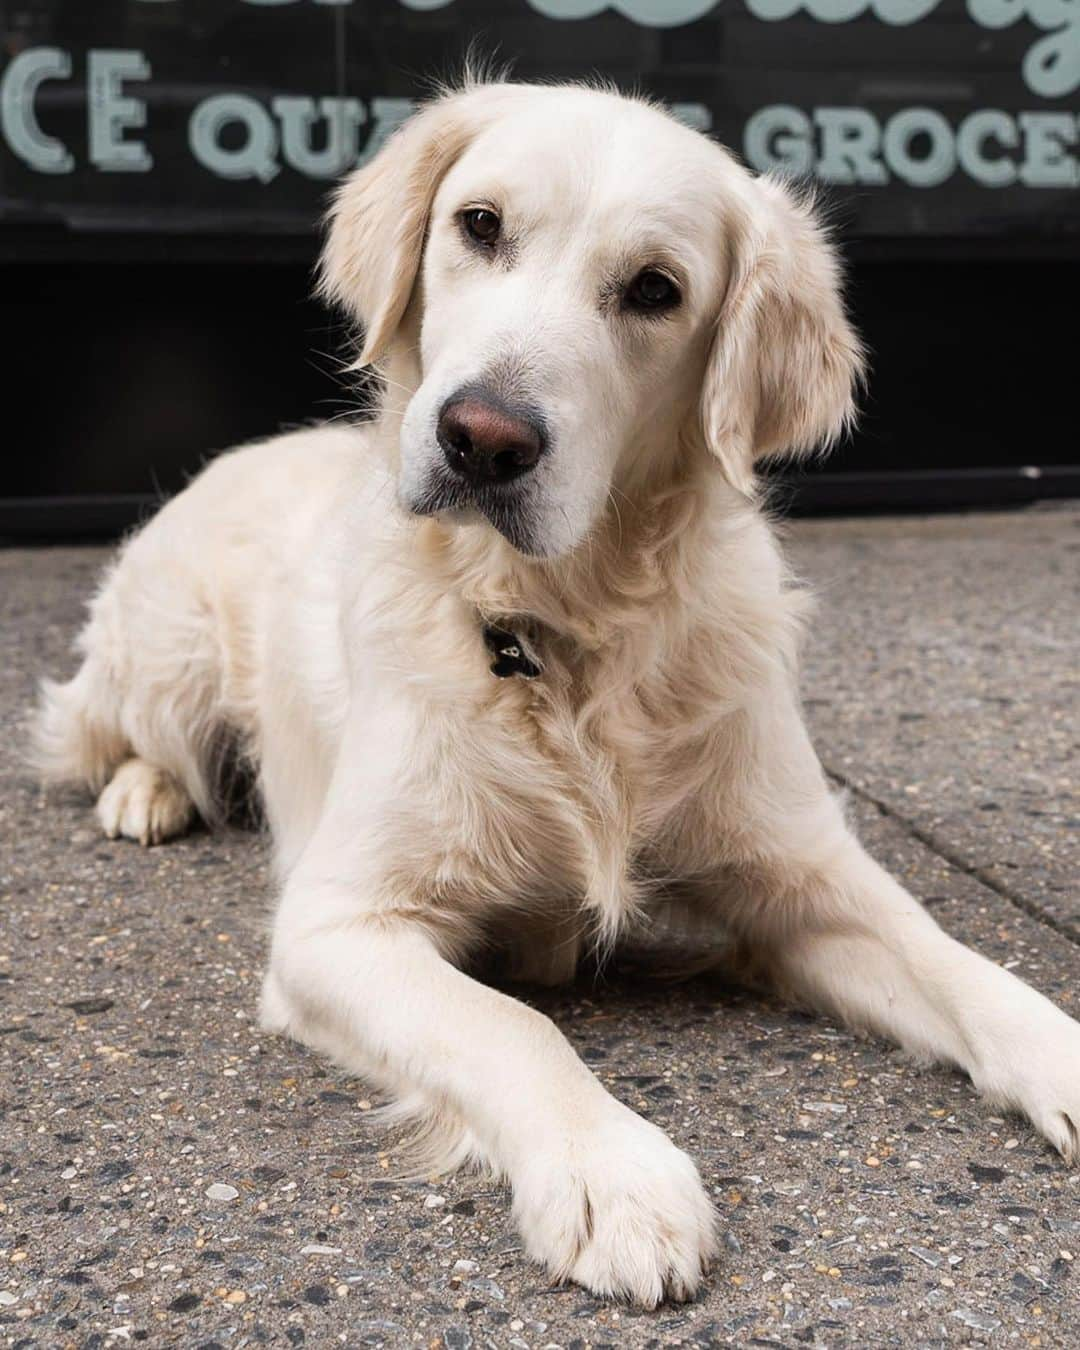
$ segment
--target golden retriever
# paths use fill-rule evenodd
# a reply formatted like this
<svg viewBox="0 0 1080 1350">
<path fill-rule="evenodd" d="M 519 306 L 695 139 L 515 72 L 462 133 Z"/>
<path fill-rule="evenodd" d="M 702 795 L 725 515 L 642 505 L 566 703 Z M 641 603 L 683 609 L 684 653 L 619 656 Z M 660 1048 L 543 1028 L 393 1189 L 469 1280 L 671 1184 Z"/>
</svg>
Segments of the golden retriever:
<svg viewBox="0 0 1080 1350">
<path fill-rule="evenodd" d="M 692 1295 L 715 1248 L 713 1210 L 691 1159 L 603 1089 L 548 1018 L 465 973 L 478 951 L 501 945 L 526 980 L 570 979 L 584 950 L 647 922 L 661 881 L 727 933 L 738 956 L 787 995 L 966 1071 L 992 1102 L 1022 1110 L 1069 1160 L 1080 1152 L 1080 1027 L 1020 980 L 954 941 L 859 846 L 811 748 L 800 714 L 794 659 L 805 598 L 792 583 L 755 494 L 755 460 L 828 444 L 850 421 L 863 355 L 843 309 L 837 258 L 808 201 L 781 183 L 751 176 L 724 150 L 649 103 L 592 87 L 471 83 L 424 108 L 337 192 L 322 260 L 322 286 L 364 332 L 357 366 L 377 369 L 384 389 L 377 421 L 301 431 L 219 457 L 124 548 L 93 602 L 74 679 L 45 686 L 37 726 L 38 761 L 52 777 L 89 783 L 104 831 L 154 844 L 215 813 L 214 772 L 223 740 L 237 737 L 258 771 L 280 884 L 262 1019 L 372 1080 L 424 1125 L 438 1164 L 480 1161 L 508 1180 L 526 1250 L 555 1276 L 647 1305 Z"/>
</svg>

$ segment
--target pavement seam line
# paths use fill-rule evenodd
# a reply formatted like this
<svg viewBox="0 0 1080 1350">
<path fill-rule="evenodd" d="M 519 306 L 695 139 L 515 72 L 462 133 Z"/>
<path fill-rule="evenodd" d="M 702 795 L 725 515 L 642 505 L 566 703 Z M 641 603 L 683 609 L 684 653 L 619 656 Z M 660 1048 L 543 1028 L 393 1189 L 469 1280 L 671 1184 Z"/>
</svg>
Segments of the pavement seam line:
<svg viewBox="0 0 1080 1350">
<path fill-rule="evenodd" d="M 878 809 L 883 816 L 899 825 L 912 837 L 953 868 L 971 877 L 1004 899 L 1014 907 L 1043 926 L 1049 928 L 1074 946 L 1080 947 L 1080 930 L 1074 925 L 1047 914 L 1024 896 L 1004 884 L 983 868 L 971 863 L 932 833 L 899 812 L 886 801 L 878 797 L 839 771 L 823 763 L 827 775 L 847 792 Z"/>
</svg>

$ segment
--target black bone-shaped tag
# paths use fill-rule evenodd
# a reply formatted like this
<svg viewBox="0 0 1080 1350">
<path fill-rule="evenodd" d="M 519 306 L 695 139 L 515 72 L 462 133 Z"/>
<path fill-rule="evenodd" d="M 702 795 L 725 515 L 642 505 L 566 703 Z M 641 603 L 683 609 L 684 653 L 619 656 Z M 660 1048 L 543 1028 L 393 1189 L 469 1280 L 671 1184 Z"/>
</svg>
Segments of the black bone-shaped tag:
<svg viewBox="0 0 1080 1350">
<path fill-rule="evenodd" d="M 542 674 L 542 668 L 523 639 L 511 631 L 489 624 L 484 627 L 484 641 L 489 651 L 495 658 L 490 667 L 491 673 L 500 678 L 518 675 L 532 679 Z"/>
</svg>

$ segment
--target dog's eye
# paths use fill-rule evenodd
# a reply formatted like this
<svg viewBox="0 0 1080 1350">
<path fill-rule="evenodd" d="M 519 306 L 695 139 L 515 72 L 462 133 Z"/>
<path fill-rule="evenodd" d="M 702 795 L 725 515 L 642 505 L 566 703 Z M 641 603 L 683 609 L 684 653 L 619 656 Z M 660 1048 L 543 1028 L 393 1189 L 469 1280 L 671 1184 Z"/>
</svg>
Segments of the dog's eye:
<svg viewBox="0 0 1080 1350">
<path fill-rule="evenodd" d="M 486 247 L 491 247 L 497 242 L 501 229 L 501 220 L 495 212 L 484 208 L 473 208 L 463 212 L 461 217 L 466 233 L 476 243 Z"/>
<path fill-rule="evenodd" d="M 648 268 L 641 271 L 633 280 L 624 293 L 624 303 L 627 308 L 639 311 L 659 311 L 671 309 L 679 304 L 681 297 L 678 288 L 672 279 L 658 270 Z"/>
</svg>

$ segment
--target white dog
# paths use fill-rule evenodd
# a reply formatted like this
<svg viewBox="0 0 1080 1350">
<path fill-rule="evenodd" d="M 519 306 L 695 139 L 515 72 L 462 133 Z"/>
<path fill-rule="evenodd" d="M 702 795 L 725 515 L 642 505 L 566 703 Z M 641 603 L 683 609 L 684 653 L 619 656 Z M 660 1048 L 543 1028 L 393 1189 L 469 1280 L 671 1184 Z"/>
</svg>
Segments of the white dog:
<svg viewBox="0 0 1080 1350">
<path fill-rule="evenodd" d="M 731 933 L 734 949 L 784 993 L 965 1071 L 993 1103 L 1021 1110 L 1070 1161 L 1080 1153 L 1080 1027 L 1021 981 L 954 941 L 860 849 L 820 768 L 802 724 L 793 665 L 803 603 L 754 499 L 754 460 L 828 443 L 848 422 L 863 359 L 841 303 L 837 259 L 808 205 L 779 183 L 753 178 L 720 148 L 645 102 L 594 89 L 492 83 L 443 96 L 413 118 L 337 194 L 323 260 L 324 288 L 364 330 L 359 366 L 376 365 L 385 387 L 375 423 L 306 430 L 220 457 L 125 547 L 93 603 L 75 679 L 46 686 L 37 728 L 40 763 L 53 777 L 90 783 L 105 832 L 155 844 L 214 812 L 213 782 L 223 743 L 236 738 L 257 767 L 281 886 L 262 1007 L 265 1026 L 294 1036 L 376 1083 L 424 1123 L 444 1165 L 478 1159 L 508 1179 L 526 1248 L 556 1276 L 649 1305 L 692 1294 L 714 1249 L 714 1213 L 693 1163 L 658 1130 L 608 1095 L 545 1016 L 469 977 L 463 968 L 482 948 L 509 948 L 527 979 L 569 979 L 587 942 L 608 943 L 649 916 L 655 878 L 682 879 L 686 901 Z"/>
</svg>

